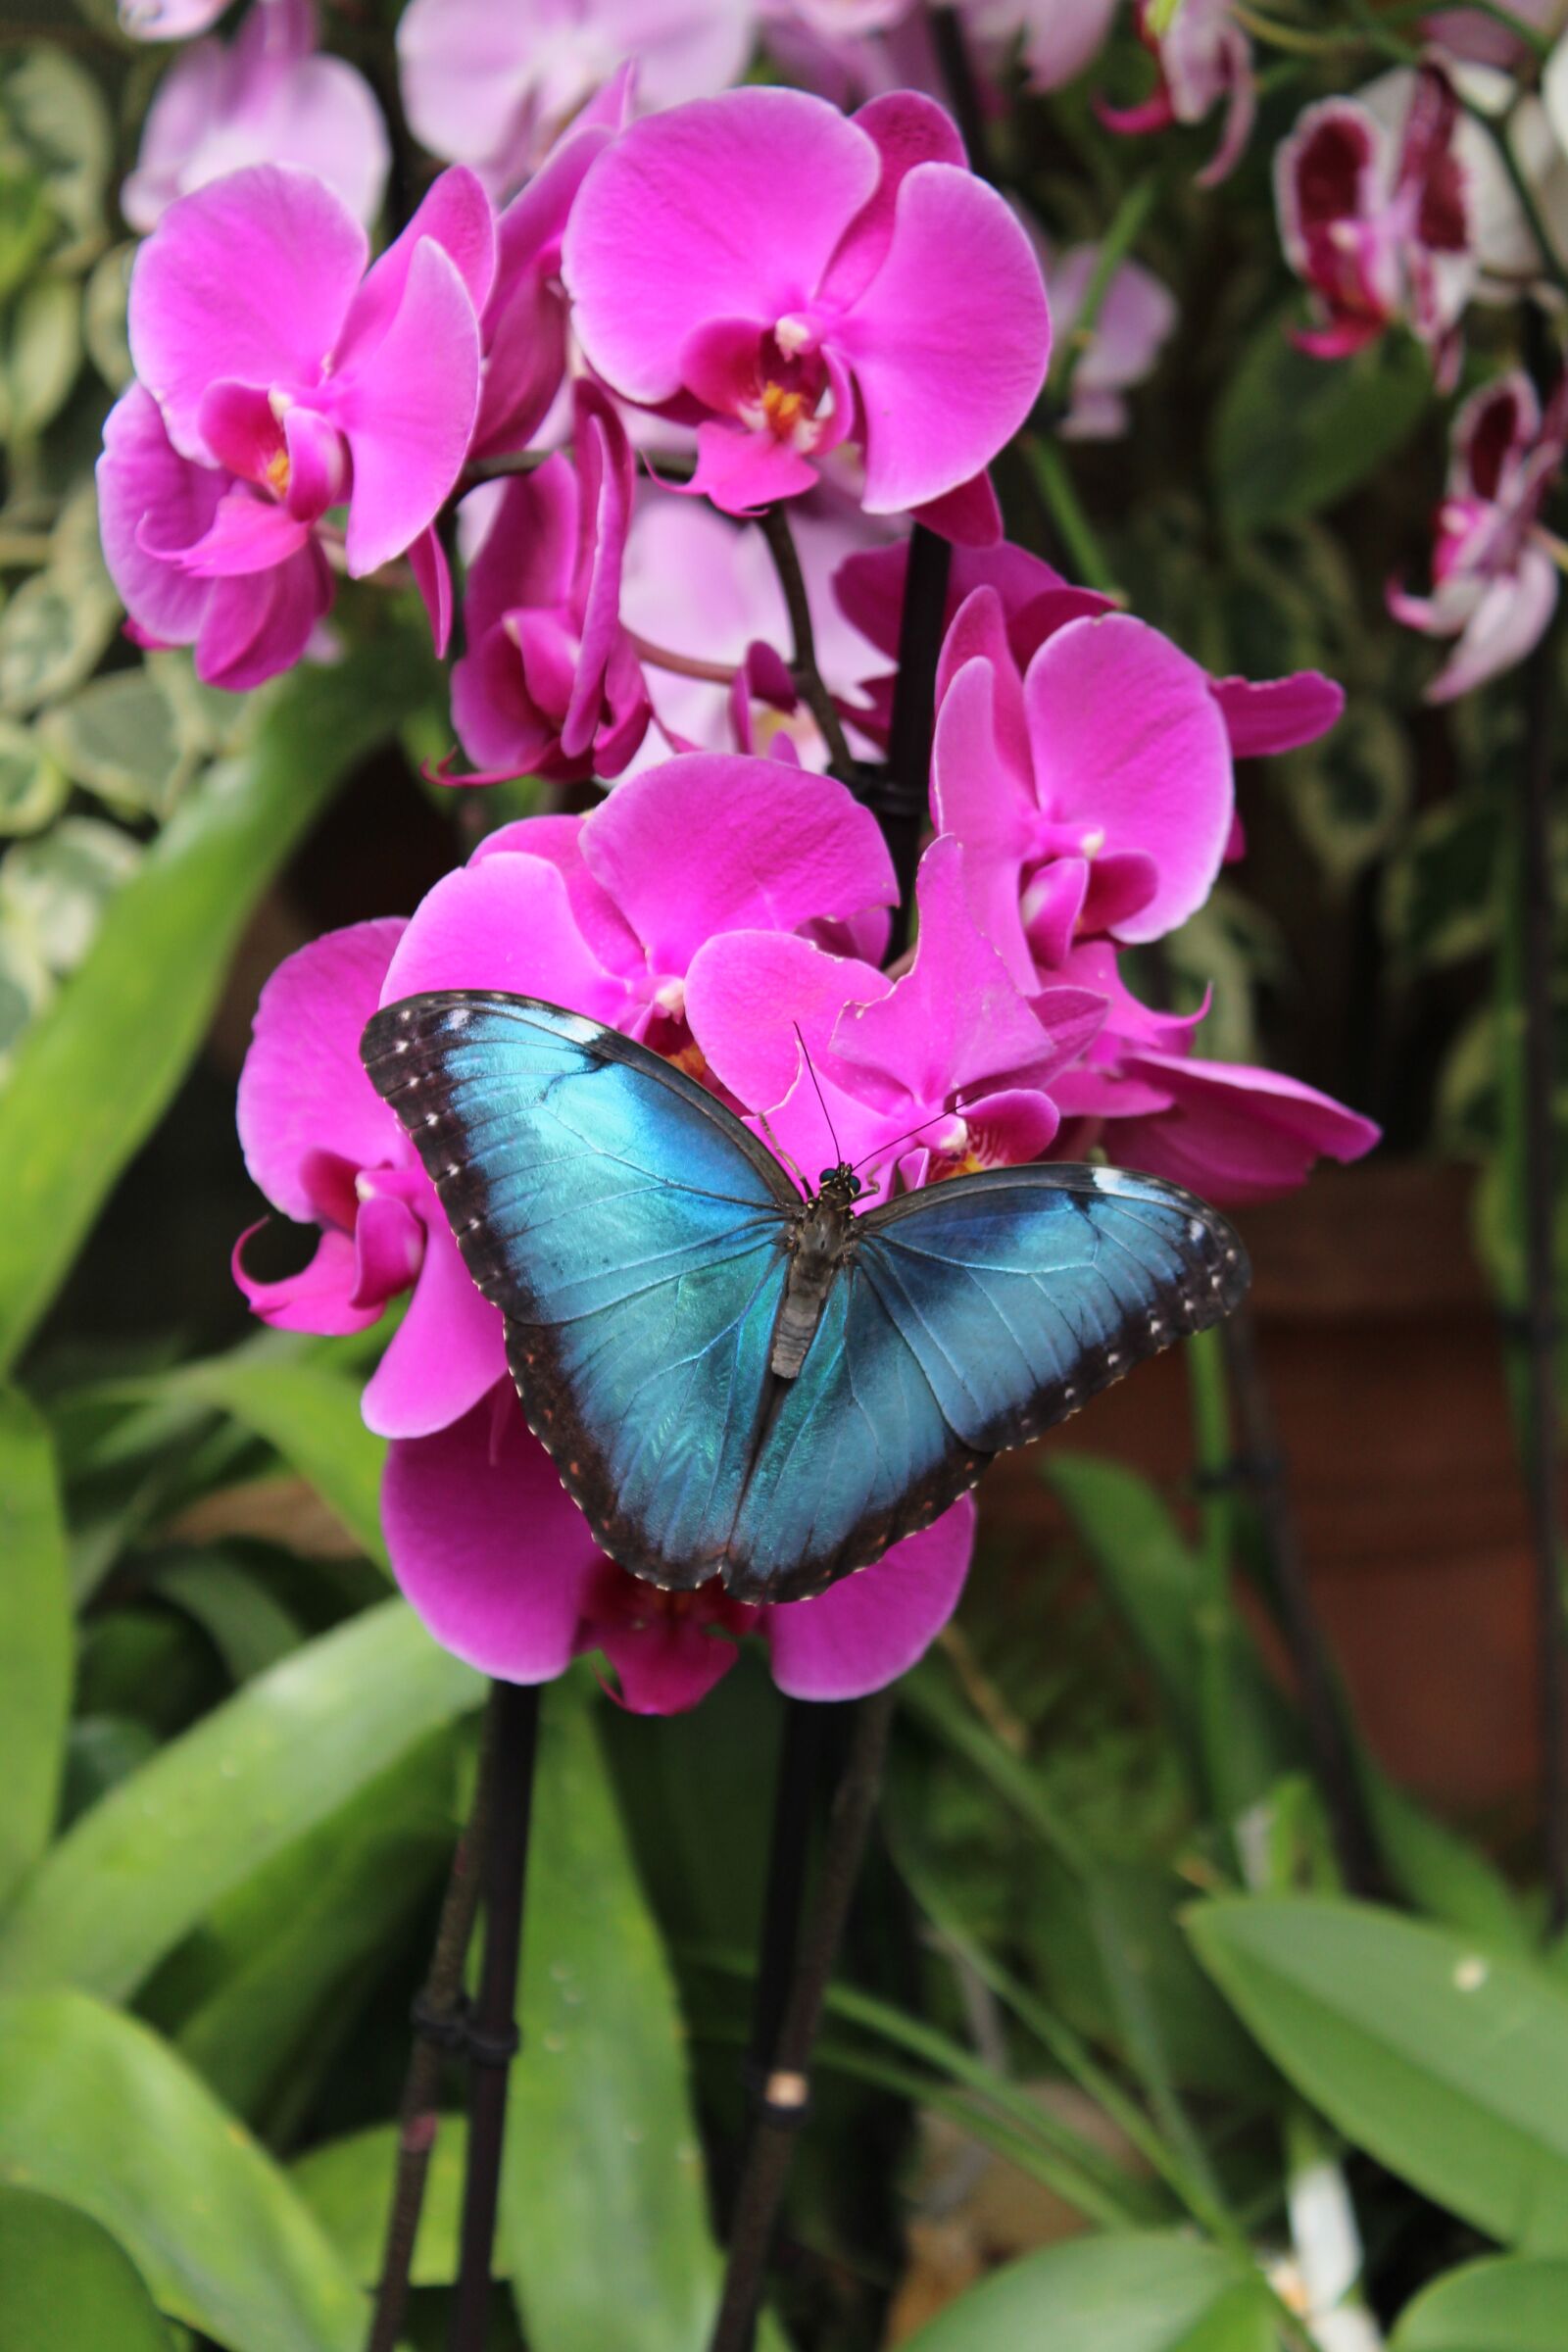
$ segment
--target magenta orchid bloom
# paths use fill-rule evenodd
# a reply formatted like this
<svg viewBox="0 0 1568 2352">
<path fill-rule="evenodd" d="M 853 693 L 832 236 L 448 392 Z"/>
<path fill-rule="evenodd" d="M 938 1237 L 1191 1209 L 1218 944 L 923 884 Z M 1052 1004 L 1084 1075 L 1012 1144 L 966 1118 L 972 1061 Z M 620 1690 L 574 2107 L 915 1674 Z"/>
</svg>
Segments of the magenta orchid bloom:
<svg viewBox="0 0 1568 2352">
<path fill-rule="evenodd" d="M 402 95 L 412 128 L 432 154 L 471 167 L 498 199 L 522 185 L 565 125 L 634 58 L 638 105 L 650 112 L 725 89 L 741 77 L 751 54 L 757 11 L 752 0 L 534 0 L 525 10 L 498 7 L 495 0 L 412 0 L 398 21 L 397 43 Z"/>
<path fill-rule="evenodd" d="M 667 1593 L 629 1575 L 604 1555 L 525 1421 L 509 1384 L 448 1430 L 391 1446 L 381 1499 L 388 1549 L 402 1591 L 439 1642 L 487 1674 L 526 1685 L 555 1679 L 580 1653 L 601 1651 L 615 1675 L 621 1702 L 635 1714 L 670 1714 L 697 1704 L 733 1665 L 739 1640 L 755 1633 L 766 1643 L 774 1682 L 791 1696 L 823 1700 L 857 1698 L 891 1682 L 913 1665 L 949 1619 L 961 1592 L 973 1544 L 975 1502 L 966 1495 L 928 1528 L 894 1546 L 877 1563 L 814 1599 L 758 1607 L 735 1602 L 716 1581 L 686 1593 Z"/>
<path fill-rule="evenodd" d="M 233 42 L 201 41 L 178 60 L 165 76 L 147 113 L 137 165 L 121 186 L 121 211 L 133 229 L 150 231 L 174 199 L 242 167 L 267 161 L 311 170 L 335 191 L 358 220 L 370 223 L 379 210 L 390 159 L 385 126 L 373 94 L 363 76 L 342 59 L 317 54 L 316 15 L 312 0 L 261 0 L 245 18 Z"/>
<path fill-rule="evenodd" d="M 152 515 L 133 535 L 138 553 L 197 581 L 255 579 L 296 560 L 311 545 L 330 508 L 347 507 L 344 563 L 359 577 L 407 552 L 437 621 L 446 604 L 446 566 L 431 525 L 462 470 L 479 403 L 479 322 L 494 270 L 494 229 L 487 199 L 471 173 L 453 170 L 435 182 L 407 230 L 367 272 L 367 236 L 337 194 L 309 173 L 267 164 L 235 172 L 172 205 L 137 258 L 129 297 L 129 339 L 138 377 L 157 403 L 173 451 L 191 466 L 219 470 L 222 485 L 215 503 L 193 485 L 186 501 L 205 525 L 195 538 L 163 539 Z M 130 606 L 132 622 L 158 628 Z"/>
<path fill-rule="evenodd" d="M 943 647 L 933 765 L 933 810 L 939 826 L 965 844 L 965 868 L 975 916 L 1020 989 L 1031 990 L 1044 972 L 1058 971 L 1079 935 L 1110 934 L 1127 942 L 1152 941 L 1187 918 L 1208 896 L 1230 839 L 1235 784 L 1227 730 L 1204 672 L 1158 632 L 1123 613 L 1072 620 L 1050 635 L 1020 676 L 1007 638 L 1001 597 L 983 586 L 961 606 Z"/>
<path fill-rule="evenodd" d="M 1125 435 L 1130 419 L 1124 394 L 1151 374 L 1177 322 L 1177 304 L 1168 289 L 1144 266 L 1129 259 L 1115 269 L 1072 374 L 1070 408 L 1057 429 L 1063 438 L 1104 440 Z M 1087 243 L 1045 258 L 1047 291 L 1056 333 L 1071 340 L 1100 258 L 1101 246 Z"/>
<path fill-rule="evenodd" d="M 724 931 L 797 930 L 869 957 L 883 953 L 896 887 L 891 861 L 874 819 L 836 782 L 767 760 L 691 754 L 630 778 L 586 817 L 537 817 L 500 828 L 482 842 L 466 867 L 438 883 L 417 908 L 388 974 L 383 1002 L 440 986 L 493 987 L 541 996 L 632 1035 L 701 1075 L 685 1015 L 686 976 L 704 942 Z"/>
<path fill-rule="evenodd" d="M 622 582 L 621 617 L 640 645 L 657 726 L 666 749 L 735 750 L 795 758 L 801 765 L 821 771 L 828 765 L 828 746 L 811 714 L 798 699 L 782 659 L 792 640 L 777 570 L 759 527 L 729 520 L 708 504 L 646 494 L 632 519 Z M 854 553 L 873 544 L 873 525 L 855 510 L 831 511 L 806 499 L 791 517 L 811 614 L 818 666 L 835 699 L 848 704 L 872 656 L 873 648 L 841 611 L 830 590 L 834 571 Z M 639 757 L 644 765 L 665 756 L 651 732 Z"/>
<path fill-rule="evenodd" d="M 712 939 L 693 960 L 686 991 L 687 1017 L 707 1067 L 742 1102 L 766 1115 L 760 1132 L 794 1160 L 808 1184 L 842 1157 L 860 1167 L 867 1201 L 893 1189 L 896 1175 L 906 1188 L 976 1168 L 1024 1162 L 1042 1156 L 1057 1132 L 1058 1113 L 1048 1088 L 1092 1038 L 1105 1014 L 1102 999 L 1078 987 L 1053 989 L 1029 1004 L 977 929 L 966 904 L 963 852 L 956 840 L 942 836 L 924 853 L 917 879 L 918 941 L 910 968 L 896 982 L 860 958 L 832 956 L 800 936 L 737 932 Z"/>
<path fill-rule="evenodd" d="M 1101 105 L 1100 118 L 1113 131 L 1134 136 L 1201 122 L 1218 104 L 1225 107 L 1221 143 L 1211 161 L 1197 176 L 1200 185 L 1217 186 L 1236 168 L 1249 142 L 1256 116 L 1256 86 L 1250 39 L 1234 12 L 1232 0 L 1185 0 L 1163 33 L 1153 30 L 1150 0 L 1139 0 L 1139 33 L 1153 55 L 1159 77 L 1154 94 L 1140 106 L 1119 111 Z"/>
<path fill-rule="evenodd" d="M 1425 691 L 1430 702 L 1450 701 L 1518 663 L 1538 645 L 1555 609 L 1559 586 L 1556 551 L 1539 524 L 1542 505 L 1558 476 L 1568 442 L 1568 377 L 1558 380 L 1544 416 L 1534 387 L 1521 371 L 1485 386 L 1464 403 L 1455 418 L 1448 491 L 1436 518 L 1432 595 L 1423 598 L 1391 586 L 1388 605 L 1396 618 L 1430 636 L 1456 639 L 1452 655 Z"/>
<path fill-rule="evenodd" d="M 1346 1163 L 1364 1155 L 1380 1140 L 1377 1125 L 1308 1086 L 1264 1068 L 1199 1058 L 1191 1050 L 1203 1011 L 1185 1017 L 1152 1013 L 1122 983 L 1110 943 L 1091 942 L 1074 949 L 1062 975 L 1070 985 L 1099 994 L 1105 1016 L 1081 1059 L 1054 1079 L 1053 1090 L 1063 1119 L 1052 1156 L 1077 1159 L 1098 1145 L 1114 1163 L 1178 1182 L 1222 1206 L 1243 1206 L 1281 1196 L 1301 1184 L 1320 1155 Z"/>
<path fill-rule="evenodd" d="M 279 1281 L 259 1281 L 244 1268 L 245 1234 L 233 1252 L 234 1276 L 260 1318 L 277 1328 L 334 1334 L 362 1330 L 378 1321 L 390 1299 L 412 1289 L 409 1308 L 364 1394 L 365 1420 L 383 1436 L 422 1436 L 466 1414 L 506 1373 L 500 1313 L 479 1297 L 464 1267 L 437 1197 L 404 1133 L 364 1074 L 359 1038 L 380 999 L 390 961 L 406 929 L 402 920 L 377 920 L 331 933 L 288 957 L 263 989 L 239 1088 L 238 1123 L 247 1165 L 259 1188 L 282 1214 L 321 1231 L 316 1253 L 304 1271 Z"/>
<path fill-rule="evenodd" d="M 622 425 L 598 388 L 582 383 L 575 400 L 574 461 L 554 454 L 535 472 L 509 478 L 486 535 L 468 569 L 465 613 L 466 651 L 453 667 L 453 714 L 459 736 L 481 771 L 456 780 L 471 783 L 532 773 L 558 778 L 614 777 L 624 769 L 647 730 L 651 709 L 636 656 L 619 616 L 620 576 L 633 494 L 633 461 Z"/>
<path fill-rule="evenodd" d="M 864 508 L 874 514 L 920 508 L 964 490 L 1024 421 L 1043 382 L 1051 339 L 1045 296 L 1027 237 L 999 195 L 965 170 L 958 134 L 939 107 L 910 92 L 875 100 L 851 121 L 803 92 L 775 88 L 740 90 L 635 123 L 599 158 L 586 177 L 566 230 L 563 261 L 577 332 L 590 363 L 620 396 L 698 422 L 699 468 L 692 486 L 736 514 L 812 488 L 822 460 L 848 441 L 864 446 Z"/>
<path fill-rule="evenodd" d="M 1334 98 L 1308 108 L 1275 156 L 1276 202 L 1286 257 L 1316 297 L 1325 322 L 1295 337 L 1301 348 L 1326 359 L 1347 356 L 1376 339 L 1395 320 L 1403 319 L 1432 352 L 1440 384 L 1450 384 L 1459 364 L 1458 326 L 1478 273 L 1467 176 L 1456 150 L 1460 109 L 1453 88 L 1441 69 L 1430 64 L 1411 79 L 1408 107 L 1396 136 L 1365 103 Z"/>
</svg>

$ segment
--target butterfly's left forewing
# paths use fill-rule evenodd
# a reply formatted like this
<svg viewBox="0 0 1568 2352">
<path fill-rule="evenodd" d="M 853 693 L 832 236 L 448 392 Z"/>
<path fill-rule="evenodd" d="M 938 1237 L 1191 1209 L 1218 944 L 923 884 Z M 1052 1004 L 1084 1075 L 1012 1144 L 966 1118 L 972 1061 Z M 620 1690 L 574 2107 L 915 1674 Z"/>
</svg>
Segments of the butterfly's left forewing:
<svg viewBox="0 0 1568 2352">
<path fill-rule="evenodd" d="M 1228 1222 L 1179 1188 L 1116 1169 L 1037 1165 L 958 1179 L 889 1202 L 858 1219 L 855 1250 L 801 1371 L 768 1433 L 741 1503 L 725 1574 L 744 1600 L 792 1599 L 819 1591 L 928 1522 L 972 1485 L 994 1453 L 1037 1436 L 1157 1349 L 1217 1320 L 1240 1300 L 1249 1278 L 1245 1252 Z"/>
<path fill-rule="evenodd" d="M 562 1009 L 499 993 L 446 992 L 388 1006 L 369 1023 L 363 1048 L 368 1072 L 416 1144 L 476 1284 L 505 1313 L 509 1358 L 529 1419 L 605 1548 L 629 1568 L 665 1586 L 688 1588 L 718 1572 L 760 1425 L 771 1335 L 785 1278 L 785 1223 L 798 1199 L 778 1165 L 711 1097 L 638 1046 Z"/>
</svg>

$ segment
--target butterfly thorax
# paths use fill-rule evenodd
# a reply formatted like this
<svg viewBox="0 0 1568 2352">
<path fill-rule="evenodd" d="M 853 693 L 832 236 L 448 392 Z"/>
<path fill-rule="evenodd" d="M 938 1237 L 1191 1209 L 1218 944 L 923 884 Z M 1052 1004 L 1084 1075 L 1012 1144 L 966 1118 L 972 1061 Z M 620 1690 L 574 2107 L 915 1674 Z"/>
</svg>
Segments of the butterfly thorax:
<svg viewBox="0 0 1568 2352">
<path fill-rule="evenodd" d="M 862 1188 L 851 1168 L 842 1164 L 823 1173 L 817 1193 L 800 1208 L 785 1237 L 790 1258 L 788 1281 L 772 1335 L 769 1368 L 779 1378 L 794 1379 L 799 1372 L 821 1316 L 833 1280 L 851 1252 L 856 1220 L 853 1203 Z"/>
</svg>

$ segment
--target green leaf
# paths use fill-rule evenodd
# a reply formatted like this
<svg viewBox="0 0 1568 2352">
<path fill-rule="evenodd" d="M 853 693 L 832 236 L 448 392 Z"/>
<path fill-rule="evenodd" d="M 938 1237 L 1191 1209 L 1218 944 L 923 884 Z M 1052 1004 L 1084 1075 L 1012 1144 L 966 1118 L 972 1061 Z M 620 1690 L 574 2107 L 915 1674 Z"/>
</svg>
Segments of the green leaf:
<svg viewBox="0 0 1568 2352">
<path fill-rule="evenodd" d="M 261 1579 L 237 1559 L 216 1550 L 172 1555 L 151 1580 L 151 1589 L 194 1619 L 213 1642 L 234 1683 L 243 1683 L 266 1671 L 298 1646 L 302 1638 L 300 1625 Z"/>
<path fill-rule="evenodd" d="M 292 2183 L 335 2247 L 350 2275 L 368 2287 L 379 2276 L 399 2148 L 399 2127 L 388 2124 L 328 2141 L 297 2160 L 291 2170 Z M 466 2149 L 466 2118 L 456 2114 L 442 2118 L 431 2156 L 411 2276 L 416 2286 L 439 2286 L 451 2283 L 457 2276 L 464 2169 Z M 493 2276 L 510 2277 L 510 2249 L 504 2236 L 496 2247 Z"/>
<path fill-rule="evenodd" d="M 360 2352 L 367 2319 L 363 2299 L 279 2169 L 147 2027 L 74 1992 L 0 1998 L 0 2180 L 37 2188 L 92 2216 L 122 2243 L 161 2308 L 236 2352 Z M 50 2343 L 77 2345 L 57 2328 Z"/>
<path fill-rule="evenodd" d="M 1208 461 L 1227 527 L 1239 537 L 1312 514 L 1343 497 L 1378 470 L 1411 434 L 1431 403 L 1430 366 L 1412 336 L 1390 333 L 1351 359 L 1327 364 L 1297 349 L 1290 332 L 1300 320 L 1295 298 L 1263 320 L 1244 352 L 1216 412 Z"/>
<path fill-rule="evenodd" d="M 433 1642 L 405 1604 L 394 1599 L 311 1642 L 208 1715 L 84 1815 L 34 1873 L 0 1936 L 0 1986 L 18 1989 L 72 1983 L 109 1997 L 123 1997 L 235 1886 L 332 1813 L 426 1736 L 478 1704 L 482 1680 Z"/>
<path fill-rule="evenodd" d="M 1363 1756 L 1360 1769 L 1361 1782 L 1376 1838 L 1396 1890 L 1442 1924 L 1481 1938 L 1490 1945 L 1527 1955 L 1536 1948 L 1531 1927 L 1507 1883 L 1479 1850 L 1429 1814 Z"/>
<path fill-rule="evenodd" d="M 1283 765 L 1282 782 L 1298 826 L 1332 884 L 1349 883 L 1398 837 L 1408 812 L 1414 786 L 1414 758 L 1407 725 L 1382 703 L 1363 695 L 1352 699 L 1338 725 L 1323 741 L 1294 753 Z"/>
<path fill-rule="evenodd" d="M 10 314 L 0 351 L 0 439 L 12 442 L 34 439 L 53 419 L 71 393 L 82 361 L 81 298 L 77 286 L 66 278 L 46 277 L 24 288 Z"/>
<path fill-rule="evenodd" d="M 249 750 L 213 770 L 181 807 L 110 908 L 87 959 L 19 1046 L 0 1102 L 0 1160 L 9 1169 L 7 1213 L 0 1225 L 0 1370 L 14 1361 L 47 1308 L 115 1181 L 170 1102 L 204 1035 L 233 949 L 251 908 L 351 764 L 394 726 L 426 674 L 420 660 L 395 658 L 380 641 L 335 669 L 295 673 L 273 699 Z"/>
<path fill-rule="evenodd" d="M 84 267 L 101 240 L 104 194 L 114 155 L 114 134 L 105 101 L 96 79 L 52 42 L 38 42 L 12 51 L 0 74 L 0 128 L 11 151 L 12 167 L 24 158 L 40 184 L 55 224 L 56 247 L 52 258 L 57 268 Z"/>
<path fill-rule="evenodd" d="M 701 2154 L 690 2103 L 683 2029 L 666 1957 L 637 1878 L 593 1723 L 575 1686 L 553 1687 L 544 1707 L 529 1867 L 528 1915 L 519 1998 L 525 2056 L 513 2081 L 501 2219 L 522 2327 L 534 2352 L 703 2352 L 716 2295 L 718 2260 L 710 2234 Z"/>
<path fill-rule="evenodd" d="M 83 299 L 83 336 L 88 357 L 111 390 L 118 394 L 131 381 L 134 371 L 128 346 L 127 314 L 130 270 L 139 246 L 137 240 L 127 240 L 111 248 L 97 263 L 88 277 Z"/>
<path fill-rule="evenodd" d="M 177 714 L 151 668 L 140 666 L 92 680 L 74 697 L 43 713 L 38 734 L 66 773 L 82 786 L 131 812 L 167 816 L 195 761 L 181 735 Z"/>
<path fill-rule="evenodd" d="M 69 794 L 69 778 L 49 755 L 36 729 L 0 715 L 0 834 L 24 834 L 38 831 L 58 814 Z"/>
<path fill-rule="evenodd" d="M 1281 2069 L 1348 2136 L 1422 2191 L 1497 2240 L 1548 2252 L 1568 2247 L 1568 1992 L 1544 1971 L 1511 1954 L 1368 1905 L 1298 1896 L 1210 1901 L 1188 1915 L 1199 1957 Z"/>
<path fill-rule="evenodd" d="M 1021 2352 L 1022 2346 L 1060 2346 L 1063 2352 L 1270 2352 L 1275 2341 L 1270 2301 L 1260 2281 L 1241 2271 L 1230 2258 L 1186 2238 L 1152 2234 L 1100 2236 L 1051 2248 L 1008 2264 L 963 2295 L 909 2339 L 908 2352 Z"/>
<path fill-rule="evenodd" d="M 362 1384 L 318 1364 L 261 1360 L 242 1350 L 172 1375 L 170 1386 L 226 1411 L 267 1442 L 314 1488 L 374 1561 L 388 1566 L 380 1520 L 379 1491 L 387 1445 L 365 1427 L 361 1407 Z"/>
<path fill-rule="evenodd" d="M 1568 2342 L 1568 2262 L 1506 2257 L 1476 2262 L 1440 2278 L 1405 2309 L 1391 2339 L 1391 2352 L 1560 2352 Z"/>
<path fill-rule="evenodd" d="M 92 671 L 114 633 L 122 611 L 105 575 L 72 578 L 53 566 L 24 581 L 0 612 L 0 710 L 14 716 L 27 715 L 45 702 L 71 691 Z"/>
<path fill-rule="evenodd" d="M 1482 793 L 1466 793 L 1422 811 L 1389 869 L 1384 898 L 1384 919 L 1396 954 L 1398 975 L 1406 980 L 1425 970 L 1443 968 L 1478 955 L 1491 944 L 1501 918 L 1499 856 L 1502 837 L 1494 801 Z"/>
<path fill-rule="evenodd" d="M 108 905 L 140 863 L 141 846 L 122 829 L 94 817 L 67 817 L 45 834 L 12 847 L 0 862 L 0 914 L 10 931 L 28 939 L 48 969 L 63 975 L 76 967 L 88 952 Z"/>
<path fill-rule="evenodd" d="M 171 2352 L 171 2339 L 137 2269 L 109 2232 L 83 2212 L 36 2191 L 11 2186 L 0 2190 L 0 2341 L 12 2352 L 46 2352 L 65 2344 L 74 2352 Z"/>
<path fill-rule="evenodd" d="M 0 1807 L 0 1904 L 47 1845 L 59 1801 L 71 1698 L 73 1630 L 63 1512 L 49 1432 L 24 1399 L 15 1392 L 0 1391 L 0 1721 L 5 1727 L 5 1795 Z"/>
</svg>

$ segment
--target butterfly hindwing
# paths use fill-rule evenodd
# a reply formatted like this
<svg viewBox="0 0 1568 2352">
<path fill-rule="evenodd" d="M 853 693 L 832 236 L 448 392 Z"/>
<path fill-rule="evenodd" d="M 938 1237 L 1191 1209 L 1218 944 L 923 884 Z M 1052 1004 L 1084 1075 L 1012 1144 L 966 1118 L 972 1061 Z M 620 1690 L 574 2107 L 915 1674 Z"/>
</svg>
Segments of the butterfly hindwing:
<svg viewBox="0 0 1568 2352">
<path fill-rule="evenodd" d="M 529 1418 L 604 1546 L 627 1567 L 667 1586 L 693 1586 L 717 1572 L 757 1433 L 766 1383 L 768 1348 L 785 1278 L 784 1230 L 799 1197 L 775 1162 L 714 1099 L 638 1045 L 582 1018 L 526 999 L 463 991 L 413 999 L 377 1014 L 365 1033 L 366 1066 L 417 1146 L 476 1284 L 506 1314 L 509 1358 Z"/>
<path fill-rule="evenodd" d="M 971 1485 L 995 1452 L 1037 1436 L 1158 1348 L 1217 1320 L 1239 1300 L 1249 1279 L 1244 1251 L 1228 1222 L 1177 1187 L 1118 1170 L 1057 1164 L 988 1172 L 896 1199 L 859 1219 L 854 1257 L 755 1466 L 729 1546 L 728 1583 L 741 1599 L 794 1598 L 818 1591 L 930 1520 Z"/>
</svg>

